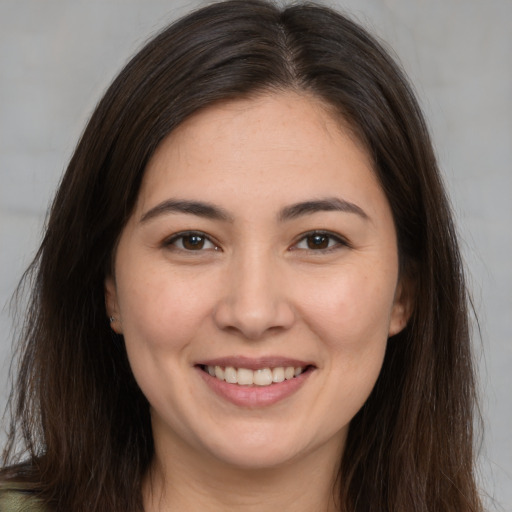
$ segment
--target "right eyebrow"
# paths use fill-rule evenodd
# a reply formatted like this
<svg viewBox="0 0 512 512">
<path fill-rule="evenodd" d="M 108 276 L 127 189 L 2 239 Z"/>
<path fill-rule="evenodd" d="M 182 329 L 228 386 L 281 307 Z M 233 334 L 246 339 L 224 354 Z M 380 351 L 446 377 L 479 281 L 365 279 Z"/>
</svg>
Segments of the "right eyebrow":
<svg viewBox="0 0 512 512">
<path fill-rule="evenodd" d="M 306 215 L 324 211 L 337 211 L 347 213 L 355 214 L 365 220 L 369 220 L 369 217 L 363 209 L 354 203 L 335 197 L 301 202 L 285 207 L 280 213 L 278 218 L 282 221 L 287 221 Z"/>
<path fill-rule="evenodd" d="M 225 210 L 219 207 L 206 202 L 199 201 L 179 200 L 169 199 L 160 203 L 143 214 L 140 220 L 140 223 L 144 223 L 154 218 L 164 214 L 183 213 L 220 221 L 233 222 L 232 216 Z"/>
</svg>

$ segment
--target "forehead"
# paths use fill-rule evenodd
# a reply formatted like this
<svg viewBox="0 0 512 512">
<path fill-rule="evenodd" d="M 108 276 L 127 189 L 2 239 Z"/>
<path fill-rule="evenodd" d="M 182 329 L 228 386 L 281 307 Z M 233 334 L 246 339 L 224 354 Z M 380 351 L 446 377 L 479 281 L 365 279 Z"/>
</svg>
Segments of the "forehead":
<svg viewBox="0 0 512 512">
<path fill-rule="evenodd" d="M 361 196 L 368 187 L 380 190 L 369 155 L 349 129 L 326 108 L 324 104 L 315 98 L 289 92 L 219 103 L 204 109 L 187 119 L 160 144 L 147 166 L 139 196 L 139 207 L 166 199 L 165 195 L 197 196 L 215 202 L 219 193 L 231 194 L 248 199 L 257 198 L 268 203 L 271 195 L 283 202 L 304 200 L 301 195 L 332 196 L 333 188 L 341 194 L 355 192 L 359 187 Z"/>
<path fill-rule="evenodd" d="M 202 109 L 188 117 L 164 139 L 153 156 L 153 160 L 173 145 L 182 144 L 192 133 L 195 139 L 202 137 L 201 143 L 207 142 L 210 150 L 215 150 L 215 145 L 220 145 L 220 153 L 225 149 L 222 144 L 228 138 L 230 142 L 241 144 L 251 142 L 251 150 L 260 142 L 263 149 L 286 149 L 285 144 L 295 144 L 294 149 L 308 149 L 310 144 L 303 145 L 315 136 L 317 144 L 321 137 L 327 143 L 343 137 L 350 138 L 351 142 L 359 148 L 362 153 L 366 153 L 365 149 L 352 128 L 334 108 L 315 96 L 309 94 L 287 91 L 261 93 L 254 96 L 215 103 Z"/>
</svg>

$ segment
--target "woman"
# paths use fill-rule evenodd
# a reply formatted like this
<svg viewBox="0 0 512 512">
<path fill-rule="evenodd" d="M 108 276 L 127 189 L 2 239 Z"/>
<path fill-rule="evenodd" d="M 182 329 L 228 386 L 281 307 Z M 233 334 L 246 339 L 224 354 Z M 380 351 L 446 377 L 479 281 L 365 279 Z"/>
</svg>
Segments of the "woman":
<svg viewBox="0 0 512 512">
<path fill-rule="evenodd" d="M 384 50 L 365 31 L 341 15 L 312 4 L 281 9 L 262 1 L 227 1 L 201 9 L 167 28 L 136 55 L 112 84 L 95 111 L 72 158 L 53 204 L 44 241 L 31 268 L 34 289 L 23 340 L 20 373 L 12 398 L 14 417 L 2 475 L 4 508 L 19 507 L 63 511 L 260 510 L 265 507 L 309 511 L 481 511 L 473 472 L 472 427 L 475 390 L 469 340 L 466 290 L 450 213 L 423 117 L 402 74 Z M 20 441 L 25 450 L 17 460 L 15 450 Z"/>
</svg>

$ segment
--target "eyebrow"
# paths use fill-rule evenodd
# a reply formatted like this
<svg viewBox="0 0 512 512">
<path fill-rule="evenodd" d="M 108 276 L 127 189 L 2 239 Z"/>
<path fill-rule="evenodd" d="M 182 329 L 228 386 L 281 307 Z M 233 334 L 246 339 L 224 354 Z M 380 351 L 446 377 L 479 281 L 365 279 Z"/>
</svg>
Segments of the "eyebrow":
<svg viewBox="0 0 512 512">
<path fill-rule="evenodd" d="M 279 215 L 279 221 L 289 221 L 305 215 L 311 214 L 324 211 L 336 211 L 346 213 L 356 214 L 365 220 L 369 220 L 369 217 L 364 210 L 355 204 L 339 198 L 327 198 L 323 199 L 301 202 L 286 207 L 282 209 Z"/>
<path fill-rule="evenodd" d="M 140 222 L 144 223 L 154 218 L 163 214 L 181 213 L 193 215 L 214 220 L 218 220 L 232 222 L 233 218 L 227 211 L 217 206 L 201 201 L 179 200 L 168 199 L 160 203 L 145 213 L 141 218 Z"/>
<path fill-rule="evenodd" d="M 148 211 L 141 217 L 140 222 L 144 223 L 160 215 L 177 213 L 188 214 L 214 220 L 218 220 L 226 222 L 233 222 L 234 218 L 225 209 L 207 202 L 198 201 L 169 199 L 160 203 Z M 336 211 L 346 213 L 356 214 L 365 220 L 370 219 L 364 210 L 355 204 L 339 198 L 324 198 L 326 199 L 313 200 L 296 203 L 283 208 L 278 215 L 278 220 L 282 222 L 289 221 L 307 215 L 324 211 Z"/>
</svg>

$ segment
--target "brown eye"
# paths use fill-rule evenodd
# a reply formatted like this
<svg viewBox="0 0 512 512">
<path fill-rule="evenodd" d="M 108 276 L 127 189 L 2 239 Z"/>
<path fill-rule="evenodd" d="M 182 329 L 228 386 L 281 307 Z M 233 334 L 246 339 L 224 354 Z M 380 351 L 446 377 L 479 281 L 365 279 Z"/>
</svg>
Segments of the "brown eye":
<svg viewBox="0 0 512 512">
<path fill-rule="evenodd" d="M 293 250 L 326 251 L 334 250 L 338 248 L 347 247 L 348 243 L 340 236 L 329 232 L 318 231 L 314 231 L 309 233 L 305 233 L 302 237 L 291 249 Z"/>
<path fill-rule="evenodd" d="M 183 248 L 189 250 L 200 250 L 204 248 L 206 238 L 203 236 L 195 234 L 190 234 L 192 235 L 182 236 L 182 242 Z"/>
<path fill-rule="evenodd" d="M 187 232 L 183 233 L 177 234 L 165 243 L 166 246 L 170 248 L 175 248 L 179 250 L 192 252 L 193 251 L 197 252 L 207 250 L 218 250 L 218 247 L 212 242 L 208 236 L 200 232 Z"/>
<path fill-rule="evenodd" d="M 308 249 L 313 249 L 311 250 L 320 249 L 325 249 L 329 246 L 330 238 L 328 235 L 322 234 L 313 234 L 306 237 L 306 241 Z"/>
</svg>

